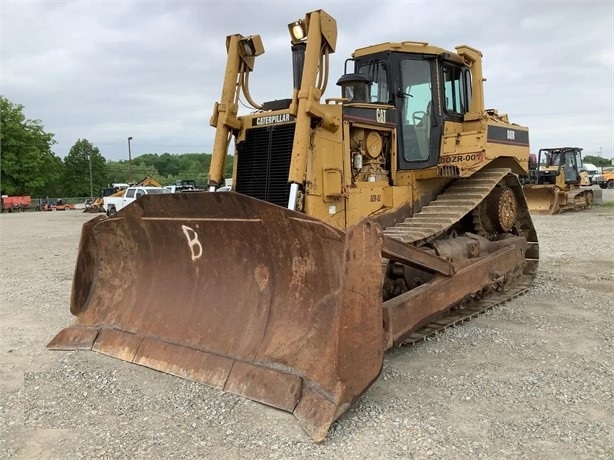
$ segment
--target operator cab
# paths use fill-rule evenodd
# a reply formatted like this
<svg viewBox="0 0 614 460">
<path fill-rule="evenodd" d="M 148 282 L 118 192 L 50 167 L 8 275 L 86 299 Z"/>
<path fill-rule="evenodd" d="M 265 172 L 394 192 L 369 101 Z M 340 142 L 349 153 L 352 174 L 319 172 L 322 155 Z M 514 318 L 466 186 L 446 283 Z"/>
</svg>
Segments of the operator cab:
<svg viewBox="0 0 614 460">
<path fill-rule="evenodd" d="M 581 148 L 571 147 L 557 148 L 540 149 L 538 156 L 539 167 L 537 172 L 538 180 L 538 184 L 555 184 L 557 176 L 561 174 L 562 169 L 564 180 L 566 184 L 575 184 L 580 182 L 580 170 L 582 169 Z"/>
<path fill-rule="evenodd" d="M 425 44 L 425 43 L 386 44 L 371 48 L 388 46 L 388 50 L 367 54 L 368 49 L 358 50 L 350 61 L 354 61 L 354 72 L 342 75 L 337 84 L 342 87 L 342 96 L 350 102 L 355 102 L 366 91 L 365 103 L 393 105 L 396 109 L 398 161 L 397 169 L 404 170 L 429 168 L 438 164 L 444 121 L 463 122 L 464 116 L 469 110 L 471 95 L 471 74 L 467 65 L 456 59 L 451 58 L 452 54 Z M 428 46 L 429 52 L 390 51 L 390 49 L 403 48 L 410 50 L 421 50 Z M 437 88 L 437 81 L 441 82 L 441 87 Z M 437 50 L 438 54 L 432 54 L 433 49 Z"/>
</svg>

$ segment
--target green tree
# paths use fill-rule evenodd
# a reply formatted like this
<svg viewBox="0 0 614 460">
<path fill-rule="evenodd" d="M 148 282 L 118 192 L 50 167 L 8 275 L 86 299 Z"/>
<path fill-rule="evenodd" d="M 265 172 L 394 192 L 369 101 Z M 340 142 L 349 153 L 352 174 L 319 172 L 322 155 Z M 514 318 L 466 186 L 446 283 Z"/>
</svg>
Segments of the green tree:
<svg viewBox="0 0 614 460">
<path fill-rule="evenodd" d="M 139 156 L 138 161 L 134 159 L 132 161 L 132 166 L 127 160 L 113 161 L 108 159 L 106 168 L 107 176 L 107 184 L 118 183 L 133 183 L 141 180 L 148 176 L 152 177 L 159 181 L 160 181 L 160 175 L 157 169 L 151 164 L 142 161 L 141 156 Z"/>
<path fill-rule="evenodd" d="M 225 163 L 224 176 L 226 178 L 232 178 L 233 171 L 234 155 L 227 155 Z"/>
<path fill-rule="evenodd" d="M 178 175 L 181 171 L 180 159 L 178 160 L 179 155 L 172 155 L 169 153 L 160 154 L 144 154 L 139 156 L 139 161 L 155 167 L 159 174 L 161 176 Z"/>
<path fill-rule="evenodd" d="M 93 196 L 98 196 L 101 188 L 107 186 L 106 160 L 101 154 L 98 148 L 86 139 L 78 139 L 64 159 L 63 178 L 65 186 L 64 196 L 77 197 L 81 197 L 90 196 L 90 176 Z"/>
<path fill-rule="evenodd" d="M 23 112 L 24 106 L 12 102 L 0 95 L 0 181 L 3 192 L 10 195 L 23 195 L 42 196 L 51 194 L 57 191 L 61 168 L 61 159 L 55 156 L 51 149 L 52 145 L 56 143 L 53 134 L 45 131 L 42 122 L 38 120 L 27 119 Z"/>
<path fill-rule="evenodd" d="M 205 186 L 208 182 L 208 177 L 211 160 L 211 154 L 201 153 L 173 154 L 166 153 L 162 154 L 156 154 L 148 153 L 137 157 L 132 162 L 133 182 L 140 180 L 147 176 L 151 176 L 164 185 L 174 185 L 177 180 L 194 179 L 198 185 Z M 129 182 L 129 164 L 127 160 L 113 161 L 107 160 L 107 183 L 120 182 Z M 228 155 L 225 162 L 224 178 L 232 178 L 234 155 Z"/>
<path fill-rule="evenodd" d="M 52 157 L 44 159 L 47 165 L 45 168 L 44 185 L 41 189 L 32 189 L 29 194 L 34 197 L 43 197 L 47 196 L 52 197 L 58 197 L 67 196 L 65 192 L 65 184 L 63 178 L 63 165 L 62 160 L 60 157 L 53 155 Z"/>
<path fill-rule="evenodd" d="M 585 156 L 584 156 L 582 161 L 585 163 L 593 164 L 598 167 L 602 167 L 611 166 L 611 162 L 612 160 L 605 158 L 604 158 L 597 156 L 587 155 Z"/>
</svg>

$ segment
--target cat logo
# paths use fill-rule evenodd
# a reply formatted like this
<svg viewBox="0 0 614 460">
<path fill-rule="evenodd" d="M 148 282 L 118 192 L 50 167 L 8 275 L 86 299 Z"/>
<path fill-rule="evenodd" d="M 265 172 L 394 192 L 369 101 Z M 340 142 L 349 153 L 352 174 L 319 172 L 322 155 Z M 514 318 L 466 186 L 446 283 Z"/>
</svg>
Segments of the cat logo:
<svg viewBox="0 0 614 460">
<path fill-rule="evenodd" d="M 376 121 L 379 123 L 386 123 L 386 109 L 376 109 Z"/>
</svg>

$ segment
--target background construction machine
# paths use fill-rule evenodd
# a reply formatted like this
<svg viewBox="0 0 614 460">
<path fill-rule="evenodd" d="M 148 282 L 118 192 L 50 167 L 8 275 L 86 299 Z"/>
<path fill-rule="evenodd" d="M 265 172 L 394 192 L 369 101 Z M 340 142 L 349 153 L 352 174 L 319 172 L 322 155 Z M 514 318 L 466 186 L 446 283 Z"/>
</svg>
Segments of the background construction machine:
<svg viewBox="0 0 614 460">
<path fill-rule="evenodd" d="M 174 193 L 197 192 L 204 191 L 203 187 L 197 185 L 195 180 L 191 179 L 181 179 L 176 181 L 174 185 L 168 185 L 163 187 Z"/>
<path fill-rule="evenodd" d="M 77 317 L 76 324 L 61 331 L 47 346 L 53 349 L 90 349 L 206 384 L 291 412 L 314 440 L 323 441 L 332 423 L 380 376 L 385 350 L 419 340 L 521 293 L 531 284 L 537 266 L 538 241 L 517 174 L 525 175 L 529 152 L 528 130 L 493 110 L 484 110 L 481 52 L 464 45 L 452 52 L 421 42 L 387 43 L 356 49 L 339 81 L 342 97 L 321 100 L 327 85 L 330 55 L 336 49 L 336 21 L 320 9 L 290 24 L 295 86 L 291 98 L 256 104 L 249 93 L 248 78 L 257 58 L 264 50 L 260 36 L 230 35 L 226 41 L 228 56 L 220 103 L 216 103 L 211 121 L 216 130 L 209 180 L 210 191 L 221 187 L 228 146 L 234 137 L 233 193 L 182 193 L 143 197 L 110 218 L 99 216 L 84 225 L 71 297 L 71 312 Z M 239 117 L 238 104 L 241 93 L 256 111 Z"/>
<path fill-rule="evenodd" d="M 84 211 L 82 212 L 88 213 L 105 212 L 103 205 L 104 201 L 104 197 L 111 196 L 121 196 L 126 188 L 129 186 L 125 183 L 125 187 L 118 187 L 114 183 L 112 187 L 105 187 L 100 190 L 100 196 L 95 198 L 90 198 L 85 201 Z"/>
<path fill-rule="evenodd" d="M 107 212 L 104 208 L 104 197 L 122 197 L 129 186 L 146 186 L 161 187 L 161 184 L 157 180 L 150 176 L 148 176 L 133 184 L 113 184 L 113 186 L 101 189 L 101 196 L 95 199 L 87 200 L 85 204 L 84 212 L 88 213 Z"/>
<path fill-rule="evenodd" d="M 592 189 L 580 187 L 592 184 L 588 174 L 583 168 L 581 155 L 582 149 L 577 147 L 564 147 L 562 148 L 547 148 L 539 150 L 537 161 L 535 169 L 530 175 L 531 180 L 529 184 L 524 184 L 524 192 L 531 212 L 547 214 L 556 214 L 568 210 L 588 209 L 592 207 L 594 196 Z"/>
</svg>

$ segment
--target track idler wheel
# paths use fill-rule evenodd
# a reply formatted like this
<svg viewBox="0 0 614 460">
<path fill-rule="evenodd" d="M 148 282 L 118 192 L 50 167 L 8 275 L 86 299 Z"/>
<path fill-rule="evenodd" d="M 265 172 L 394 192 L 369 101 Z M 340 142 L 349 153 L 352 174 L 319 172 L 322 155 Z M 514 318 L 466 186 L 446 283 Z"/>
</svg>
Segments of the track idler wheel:
<svg viewBox="0 0 614 460">
<path fill-rule="evenodd" d="M 517 204 L 515 196 L 512 190 L 506 186 L 497 186 L 487 197 L 474 212 L 474 221 L 476 225 L 476 231 L 481 234 L 488 235 L 511 232 L 517 220 Z"/>
<path fill-rule="evenodd" d="M 496 187 L 487 198 L 487 213 L 496 230 L 503 232 L 509 232 L 512 230 L 517 218 L 517 206 L 516 199 L 512 190 L 509 187 L 503 186 L 501 187 Z"/>
</svg>

